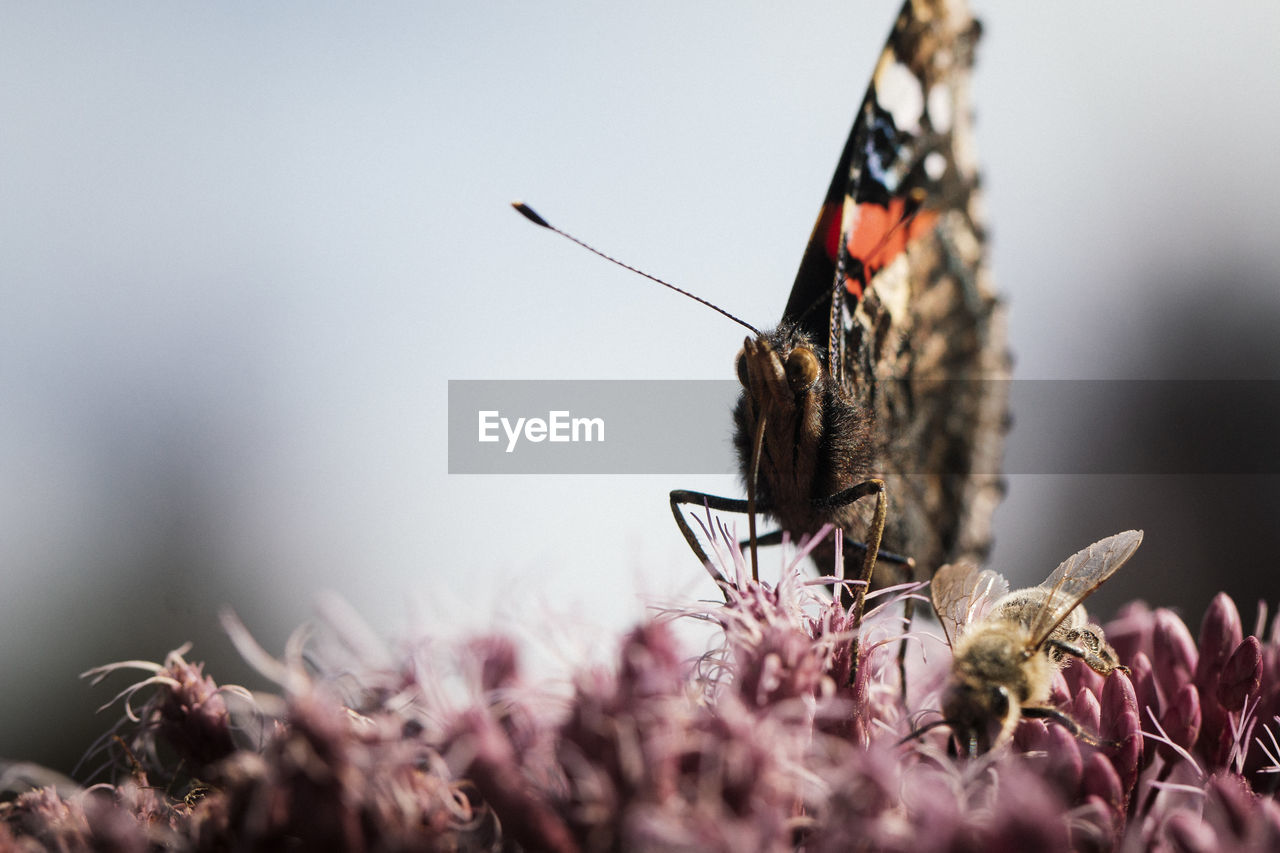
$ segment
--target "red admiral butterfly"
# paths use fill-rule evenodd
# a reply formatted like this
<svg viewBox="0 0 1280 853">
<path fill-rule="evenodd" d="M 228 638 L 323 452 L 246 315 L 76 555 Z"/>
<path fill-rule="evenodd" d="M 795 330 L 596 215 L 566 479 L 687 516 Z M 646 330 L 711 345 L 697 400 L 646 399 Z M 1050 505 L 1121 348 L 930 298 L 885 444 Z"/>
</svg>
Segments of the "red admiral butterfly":
<svg viewBox="0 0 1280 853">
<path fill-rule="evenodd" d="M 1003 490 L 997 470 L 1007 415 L 1002 381 L 1008 375 L 1002 312 L 987 280 L 969 125 L 968 82 L 978 27 L 961 0 L 907 0 L 876 68 L 826 196 L 779 326 L 767 334 L 715 307 L 752 331 L 736 363 L 743 390 L 734 414 L 735 440 L 748 493 L 747 501 L 678 490 L 669 495 L 674 516 L 688 543 L 718 581 L 723 582 L 680 510 L 686 504 L 749 514 L 752 546 L 813 534 L 829 522 L 844 532 L 850 546 L 863 552 L 863 578 L 870 578 L 882 540 L 893 562 L 922 565 L 931 573 L 946 561 L 982 559 L 989 546 L 991 516 Z M 782 530 L 756 538 L 755 511 L 776 518 Z M 814 558 L 824 568 L 831 565 L 834 543 L 816 548 Z M 585 246 L 517 202 L 524 216 Z M 859 499 L 876 495 L 874 512 Z M 887 513 L 886 493 L 893 494 L 894 511 Z"/>
<path fill-rule="evenodd" d="M 683 504 L 707 505 L 718 510 L 765 513 L 780 522 L 781 531 L 758 538 L 762 543 L 813 533 L 828 522 L 843 530 L 853 547 L 865 549 L 864 576 L 869 577 L 879 546 L 905 555 L 931 573 L 944 563 L 960 559 L 980 561 L 989 548 L 991 516 L 1004 490 L 998 471 L 1006 416 L 1004 379 L 1009 374 L 1002 313 L 983 266 L 983 235 L 971 138 L 968 87 L 978 24 L 958 0 L 907 0 L 880 57 L 824 201 L 778 328 L 745 341 L 736 366 L 743 389 L 734 414 L 735 440 L 749 496 L 747 502 L 680 490 L 671 493 L 672 510 L 691 547 L 707 563 L 706 556 L 679 508 Z M 814 552 L 820 567 L 830 566 L 832 545 Z M 876 495 L 874 513 L 860 498 Z M 886 512 L 886 493 L 893 498 L 893 512 Z"/>
</svg>

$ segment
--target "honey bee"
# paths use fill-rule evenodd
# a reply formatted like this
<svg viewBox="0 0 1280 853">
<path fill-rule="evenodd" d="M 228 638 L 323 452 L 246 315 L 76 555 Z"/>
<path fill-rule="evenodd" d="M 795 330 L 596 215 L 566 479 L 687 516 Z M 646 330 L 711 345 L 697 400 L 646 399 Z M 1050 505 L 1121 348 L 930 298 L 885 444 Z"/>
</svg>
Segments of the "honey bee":
<svg viewBox="0 0 1280 853">
<path fill-rule="evenodd" d="M 1100 540 L 1065 560 L 1040 586 L 1009 592 L 1007 581 L 998 573 L 963 563 L 943 566 L 932 580 L 932 602 L 953 652 L 951 679 L 942 699 L 942 719 L 911 734 L 910 739 L 937 725 L 949 725 L 961 750 L 973 757 L 1007 742 L 1021 717 L 1045 718 L 1061 724 L 1079 738 L 1099 746 L 1099 739 L 1048 702 L 1053 674 L 1075 656 L 1104 677 L 1116 669 L 1126 671 L 1098 625 L 1090 624 L 1081 602 L 1123 565 L 1139 547 L 1144 533 L 1132 529 Z"/>
</svg>

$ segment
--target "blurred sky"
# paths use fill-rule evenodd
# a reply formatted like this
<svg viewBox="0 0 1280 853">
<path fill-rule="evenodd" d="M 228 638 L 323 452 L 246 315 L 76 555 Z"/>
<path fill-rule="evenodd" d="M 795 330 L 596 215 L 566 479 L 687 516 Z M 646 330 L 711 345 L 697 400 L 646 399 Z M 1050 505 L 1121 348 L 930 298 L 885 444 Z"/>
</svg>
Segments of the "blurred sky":
<svg viewBox="0 0 1280 853">
<path fill-rule="evenodd" d="M 517 197 L 583 238 L 765 327 L 777 321 L 819 201 L 898 3 L 865 2 L 643 4 L 7 3 L 0 35 L 0 407 L 0 754 L 64 764 L 88 743 L 76 728 L 111 691 L 88 691 L 75 673 L 116 658 L 153 658 L 190 638 L 196 659 L 231 655 L 215 614 L 227 605 L 274 651 L 328 589 L 389 634 L 410 625 L 444 631 L 550 615 L 583 646 L 642 613 L 642 596 L 715 595 L 671 522 L 665 494 L 676 486 L 737 495 L 735 477 L 449 477 L 446 468 L 447 379 L 731 378 L 742 329 L 529 225 L 507 207 Z M 1280 230 L 1280 4 L 1016 2 L 979 3 L 986 29 L 974 92 L 998 287 L 1008 296 L 1018 378 L 1278 378 Z M 1233 579 L 1277 552 L 1275 478 L 1014 477 L 999 519 L 995 568 L 1032 583 L 1080 546 L 1127 527 L 1146 527 L 1148 543 L 1114 585 L 1162 604 L 1225 586 L 1243 597 L 1247 627 L 1256 590 Z M 1116 412 L 1080 412 L 1082 435 L 1128 441 Z M 1208 573 L 1204 582 L 1166 580 L 1188 566 Z M 675 443 L 694 425 L 654 424 Z M 1194 626 L 1204 604 L 1184 604 Z"/>
</svg>

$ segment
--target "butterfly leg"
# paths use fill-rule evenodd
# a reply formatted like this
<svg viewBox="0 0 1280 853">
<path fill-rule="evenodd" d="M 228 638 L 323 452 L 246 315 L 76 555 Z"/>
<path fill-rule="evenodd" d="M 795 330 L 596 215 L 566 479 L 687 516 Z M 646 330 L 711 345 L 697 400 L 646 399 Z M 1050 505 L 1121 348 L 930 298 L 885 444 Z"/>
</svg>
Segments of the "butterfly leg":
<svg viewBox="0 0 1280 853">
<path fill-rule="evenodd" d="M 686 504 L 724 512 L 749 513 L 749 504 L 747 500 L 727 498 L 689 490 L 673 490 L 670 494 L 670 504 L 673 515 L 679 528 L 690 547 L 718 585 L 727 590 L 729 583 L 720 571 L 716 569 L 685 517 L 680 507 Z"/>
<path fill-rule="evenodd" d="M 916 599 L 915 594 L 907 594 L 904 598 L 903 610 L 904 628 L 904 634 L 899 643 L 897 660 L 900 683 L 900 697 L 905 707 L 907 699 L 907 674 L 906 670 L 907 638 L 905 631 L 909 631 L 913 621 Z M 907 569 L 908 582 L 915 582 L 915 564 L 913 559 Z"/>
<path fill-rule="evenodd" d="M 915 564 L 914 559 L 881 549 L 877 556 L 877 564 L 888 563 L 904 568 L 909 577 L 913 577 Z M 787 532 L 781 529 L 757 536 L 757 544 L 761 546 L 781 545 Z M 844 536 L 844 548 L 846 554 L 856 554 L 861 559 L 865 559 L 867 547 L 864 543 L 855 540 L 848 536 Z M 739 542 L 741 549 L 749 546 L 749 540 L 744 539 Z"/>
<path fill-rule="evenodd" d="M 881 549 L 877 556 L 877 566 L 889 562 L 900 569 L 905 582 L 912 582 L 916 580 L 916 564 L 913 558 L 906 557 Z M 906 669 L 907 639 L 905 635 L 899 645 L 898 658 L 898 667 L 902 700 L 906 702 Z M 914 595 L 906 595 L 903 602 L 903 616 L 905 629 L 909 629 L 913 621 L 916 601 Z M 867 546 L 846 536 L 844 541 L 847 552 L 857 552 L 865 555 Z M 846 607 L 852 604 L 848 589 L 844 587 L 842 600 Z"/>
<path fill-rule="evenodd" d="M 866 547 L 862 568 L 853 591 L 853 604 L 850 611 L 852 625 L 855 632 L 851 647 L 853 666 L 851 678 L 856 677 L 858 660 L 858 630 L 860 626 L 867 590 L 874 570 L 887 516 L 887 495 L 884 480 L 872 478 L 826 498 L 814 502 L 816 506 L 824 509 L 844 506 L 864 497 L 875 495 L 876 502 L 872 523 L 868 531 Z"/>
<path fill-rule="evenodd" d="M 908 577 L 914 577 L 915 562 L 913 558 L 907 557 L 880 548 L 876 557 L 877 565 L 884 563 L 889 563 L 905 569 Z M 855 553 L 862 556 L 864 560 L 867 550 L 866 544 L 845 536 L 844 541 L 844 547 L 847 553 Z M 777 544 L 781 542 L 782 530 L 758 538 L 759 544 Z"/>
</svg>

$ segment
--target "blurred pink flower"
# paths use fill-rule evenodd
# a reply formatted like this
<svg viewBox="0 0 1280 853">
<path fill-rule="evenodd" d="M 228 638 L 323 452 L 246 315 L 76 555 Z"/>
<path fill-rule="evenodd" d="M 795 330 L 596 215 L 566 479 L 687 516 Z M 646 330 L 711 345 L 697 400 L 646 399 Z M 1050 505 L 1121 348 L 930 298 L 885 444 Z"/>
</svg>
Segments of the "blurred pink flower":
<svg viewBox="0 0 1280 853">
<path fill-rule="evenodd" d="M 720 646 L 699 657 L 682 648 L 667 616 L 642 623 L 620 640 L 613 665 L 578 670 L 572 694 L 555 703 L 526 673 L 517 642 L 494 634 L 459 643 L 417 642 L 389 652 L 346 616 L 272 659 L 235 622 L 228 625 L 245 655 L 280 686 L 274 695 L 218 685 L 179 648 L 159 664 L 132 661 L 91 671 L 94 684 L 123 669 L 141 669 L 147 677 L 116 694 L 125 712 L 95 751 L 110 781 L 76 792 L 35 788 L 0 806 L 0 849 L 129 850 L 286 846 L 354 850 L 894 850 L 911 851 L 1280 849 L 1280 678 L 1280 629 L 1262 613 L 1249 636 L 1230 598 L 1214 598 L 1195 637 L 1175 613 L 1131 603 L 1105 630 L 1128 669 L 1103 678 L 1076 661 L 1055 676 L 1050 702 L 1102 745 L 1094 747 L 1052 720 L 1023 718 L 1008 745 L 972 759 L 954 758 L 945 727 L 907 738 L 924 720 L 935 719 L 950 657 L 919 621 L 908 635 L 913 648 L 901 683 L 897 655 L 904 628 L 899 607 L 918 587 L 886 590 L 859 619 L 791 564 L 776 586 L 749 581 L 735 562 L 725 604 L 686 609 L 719 627 Z"/>
</svg>

